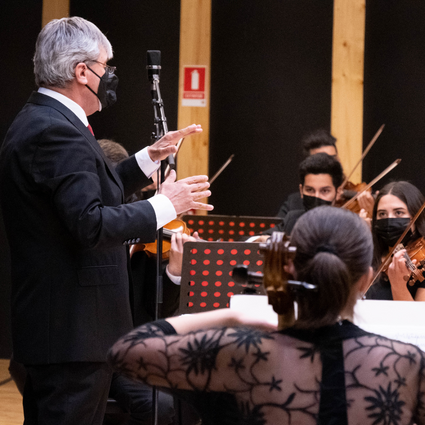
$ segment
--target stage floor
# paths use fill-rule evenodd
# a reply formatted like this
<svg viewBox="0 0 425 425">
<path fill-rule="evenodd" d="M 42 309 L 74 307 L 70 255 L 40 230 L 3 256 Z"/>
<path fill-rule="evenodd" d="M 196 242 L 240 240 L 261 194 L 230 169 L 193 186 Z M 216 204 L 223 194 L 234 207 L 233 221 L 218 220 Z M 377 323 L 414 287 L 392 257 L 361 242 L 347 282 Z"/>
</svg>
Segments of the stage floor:
<svg viewBox="0 0 425 425">
<path fill-rule="evenodd" d="M 10 375 L 8 369 L 9 363 L 9 359 L 0 359 L 0 425 L 22 425 L 24 419 L 22 407 L 22 398 L 14 382 L 10 379 Z"/>
</svg>

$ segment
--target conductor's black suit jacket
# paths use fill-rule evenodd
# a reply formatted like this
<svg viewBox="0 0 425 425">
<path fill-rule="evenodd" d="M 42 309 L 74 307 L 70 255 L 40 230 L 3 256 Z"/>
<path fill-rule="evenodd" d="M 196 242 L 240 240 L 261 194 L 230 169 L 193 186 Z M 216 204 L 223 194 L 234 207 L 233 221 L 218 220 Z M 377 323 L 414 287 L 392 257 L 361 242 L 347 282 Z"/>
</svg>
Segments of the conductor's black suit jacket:
<svg viewBox="0 0 425 425">
<path fill-rule="evenodd" d="M 133 239 L 143 242 L 155 241 L 156 223 L 155 211 L 147 200 L 123 205 L 125 197 L 151 182 L 139 168 L 135 158 L 131 157 L 114 169 L 104 155 L 95 138 L 76 115 L 58 101 L 40 93 L 33 93 L 25 106 L 15 119 L 7 134 L 0 153 L 0 196 L 6 230 L 10 246 L 12 275 L 12 337 L 15 360 L 26 364 L 43 364 L 82 361 L 105 361 L 107 351 L 111 344 L 132 327 L 130 307 L 126 241 Z"/>
</svg>

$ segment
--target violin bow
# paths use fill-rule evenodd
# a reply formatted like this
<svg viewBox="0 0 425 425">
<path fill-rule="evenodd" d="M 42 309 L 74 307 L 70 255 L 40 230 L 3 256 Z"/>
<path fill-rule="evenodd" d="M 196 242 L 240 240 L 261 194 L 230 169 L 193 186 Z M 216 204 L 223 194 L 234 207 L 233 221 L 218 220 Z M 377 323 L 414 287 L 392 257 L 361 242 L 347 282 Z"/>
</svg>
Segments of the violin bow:
<svg viewBox="0 0 425 425">
<path fill-rule="evenodd" d="M 401 159 L 397 159 L 374 179 L 361 191 L 357 193 L 354 197 L 349 200 L 343 205 L 342 204 L 342 208 L 347 208 L 353 204 L 361 194 L 368 190 L 370 188 L 382 178 L 387 174 L 401 162 Z"/>
<path fill-rule="evenodd" d="M 402 241 L 425 208 L 425 201 L 411 220 L 409 224 L 404 231 L 397 241 L 395 245 L 389 250 L 389 252 L 381 264 L 376 273 L 374 277 L 368 287 L 364 293 L 365 295 L 367 292 L 376 280 L 385 267 L 387 263 L 390 259 L 394 253 L 398 246 Z"/>
<path fill-rule="evenodd" d="M 363 160 L 378 138 L 382 132 L 385 126 L 385 124 L 383 124 L 378 130 L 362 154 L 361 158 L 358 162 L 354 167 L 350 173 L 344 180 L 341 186 L 341 189 L 343 189 L 349 180 L 349 179 L 353 174 L 356 169 Z"/>
<path fill-rule="evenodd" d="M 209 180 L 210 186 L 216 178 L 221 174 L 230 163 L 233 159 L 234 158 L 234 154 L 232 154 L 219 170 L 214 174 L 214 176 L 210 179 Z"/>
</svg>

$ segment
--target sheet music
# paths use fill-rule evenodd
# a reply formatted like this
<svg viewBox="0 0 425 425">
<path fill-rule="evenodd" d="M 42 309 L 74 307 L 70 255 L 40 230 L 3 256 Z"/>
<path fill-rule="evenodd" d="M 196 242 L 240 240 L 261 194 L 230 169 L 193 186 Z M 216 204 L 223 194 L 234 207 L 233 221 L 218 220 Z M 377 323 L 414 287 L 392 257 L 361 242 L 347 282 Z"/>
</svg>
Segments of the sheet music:
<svg viewBox="0 0 425 425">
<path fill-rule="evenodd" d="M 382 335 L 390 338 L 417 345 L 425 352 L 425 302 L 401 301 L 363 300 L 359 300 L 356 304 L 355 308 L 354 323 L 367 331 Z"/>
<path fill-rule="evenodd" d="M 354 323 L 366 331 L 378 334 L 393 339 L 413 344 L 418 346 L 425 352 L 425 302 L 399 301 L 360 300 L 356 304 L 354 314 Z M 267 295 L 234 295 L 230 301 L 230 308 L 260 317 L 264 318 L 271 323 L 277 324 L 277 315 L 268 303 Z"/>
<path fill-rule="evenodd" d="M 423 351 L 425 351 L 425 327 L 413 327 L 410 329 L 406 327 L 402 326 L 396 327 L 392 326 L 378 325 L 368 324 L 360 326 L 363 329 L 369 332 L 385 336 L 389 338 L 413 344 L 419 347 Z"/>
</svg>

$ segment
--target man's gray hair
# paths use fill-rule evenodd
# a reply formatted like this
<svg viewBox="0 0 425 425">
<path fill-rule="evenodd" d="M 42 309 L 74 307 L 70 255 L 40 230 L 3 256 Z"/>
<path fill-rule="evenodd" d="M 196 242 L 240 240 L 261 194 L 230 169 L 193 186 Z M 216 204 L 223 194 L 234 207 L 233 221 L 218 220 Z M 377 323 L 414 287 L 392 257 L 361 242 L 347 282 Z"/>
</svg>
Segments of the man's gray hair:
<svg viewBox="0 0 425 425">
<path fill-rule="evenodd" d="M 40 87 L 51 87 L 65 88 L 68 82 L 72 80 L 75 76 L 75 68 L 78 63 L 90 61 L 98 61 L 101 46 L 105 49 L 108 61 L 113 56 L 111 44 L 103 33 L 92 23 L 80 17 L 72 17 L 50 21 L 42 30 L 37 38 L 35 54 L 33 59 L 34 63 L 34 71 L 36 84 Z"/>
</svg>

